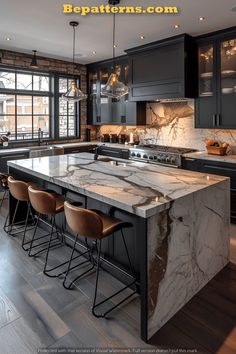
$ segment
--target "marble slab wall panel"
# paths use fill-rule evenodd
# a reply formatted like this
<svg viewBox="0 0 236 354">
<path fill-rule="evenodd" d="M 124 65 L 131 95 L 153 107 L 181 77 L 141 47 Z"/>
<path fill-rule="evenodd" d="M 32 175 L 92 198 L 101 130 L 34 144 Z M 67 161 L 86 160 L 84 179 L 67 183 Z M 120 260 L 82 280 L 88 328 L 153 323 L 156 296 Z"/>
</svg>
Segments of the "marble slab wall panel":
<svg viewBox="0 0 236 354">
<path fill-rule="evenodd" d="M 167 103 L 163 104 L 157 103 L 147 103 L 147 125 L 142 127 L 122 126 L 103 126 L 97 129 L 97 135 L 98 139 L 103 133 L 111 133 L 118 134 L 123 133 L 130 134 L 132 131 L 136 137 L 138 137 L 141 143 L 149 143 L 163 145 L 193 148 L 204 151 L 205 147 L 204 141 L 206 137 L 211 137 L 222 142 L 228 142 L 231 147 L 231 152 L 236 153 L 236 130 L 208 129 L 194 129 L 194 101 L 187 101 L 189 102 Z"/>
<path fill-rule="evenodd" d="M 154 334 L 229 262 L 229 223 L 230 207 L 229 180 L 179 199 L 172 202 L 169 210 L 164 211 L 148 219 L 148 233 L 147 237 L 148 259 L 148 339 Z"/>
</svg>

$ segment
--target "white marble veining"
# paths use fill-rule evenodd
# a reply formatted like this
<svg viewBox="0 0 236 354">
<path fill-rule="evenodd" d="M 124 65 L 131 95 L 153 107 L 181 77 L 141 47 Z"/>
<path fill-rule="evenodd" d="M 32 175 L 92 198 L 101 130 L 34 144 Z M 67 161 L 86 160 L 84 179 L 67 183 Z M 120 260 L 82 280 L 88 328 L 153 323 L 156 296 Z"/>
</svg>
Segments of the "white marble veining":
<svg viewBox="0 0 236 354">
<path fill-rule="evenodd" d="M 236 163 L 236 155 L 226 155 L 222 156 L 218 155 L 211 155 L 204 151 L 198 151 L 200 152 L 188 153 L 184 154 L 184 157 L 195 159 L 201 159 L 214 161 L 232 163 Z"/>
<path fill-rule="evenodd" d="M 153 144 L 191 148 L 199 150 L 205 150 L 205 139 L 210 138 L 214 139 L 222 143 L 225 142 L 229 143 L 231 152 L 235 154 L 236 152 L 236 130 L 212 129 L 195 129 L 195 122 L 194 101 L 192 100 L 187 102 L 167 103 L 163 104 L 155 102 L 147 102 L 147 125 L 134 127 L 130 126 L 108 126 L 106 125 L 99 127 L 97 136 L 107 133 L 114 134 L 125 134 L 129 135 L 132 132 L 137 139 L 138 137 L 142 144 Z"/>
<path fill-rule="evenodd" d="M 146 218 L 156 214 L 163 210 L 167 209 L 172 201 L 213 185 L 216 185 L 228 178 L 220 176 L 211 176 L 201 173 L 137 162 L 131 162 L 127 160 L 119 160 L 118 166 L 112 165 L 109 158 L 101 157 L 96 161 L 94 161 L 94 155 L 87 153 L 74 154 L 29 159 L 14 161 L 9 161 L 8 165 L 15 168 L 35 176 L 59 185 L 79 193 L 92 197 L 110 205 L 112 205 L 142 217 Z"/>
<path fill-rule="evenodd" d="M 174 201 L 169 209 L 148 219 L 148 284 L 149 294 L 148 339 L 159 329 L 205 285 L 229 262 L 229 227 L 230 203 L 229 180 L 223 182 L 219 185 L 212 186 L 205 190 L 201 190 L 197 192 Z"/>
</svg>

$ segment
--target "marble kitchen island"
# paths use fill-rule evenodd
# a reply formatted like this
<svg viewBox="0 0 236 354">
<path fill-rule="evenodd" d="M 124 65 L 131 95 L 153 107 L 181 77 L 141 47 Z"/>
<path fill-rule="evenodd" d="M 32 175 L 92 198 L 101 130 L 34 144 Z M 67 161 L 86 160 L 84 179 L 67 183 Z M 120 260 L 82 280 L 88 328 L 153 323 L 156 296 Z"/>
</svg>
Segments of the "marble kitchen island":
<svg viewBox="0 0 236 354">
<path fill-rule="evenodd" d="M 13 176 L 27 180 L 34 180 L 45 186 L 54 186 L 68 197 L 72 195 L 85 196 L 89 207 L 96 206 L 107 212 L 111 212 L 116 216 L 133 222 L 134 226 L 132 236 L 127 235 L 128 247 L 133 251 L 132 258 L 139 283 L 141 303 L 141 337 L 145 342 L 158 330 L 229 262 L 230 187 L 230 182 L 229 178 L 172 168 L 124 160 L 117 160 L 117 166 L 109 158 L 100 156 L 98 160 L 94 160 L 94 154 L 83 153 L 21 160 L 8 162 L 9 171 Z M 122 258 L 117 249 L 117 244 L 112 254 L 122 265 Z"/>
</svg>

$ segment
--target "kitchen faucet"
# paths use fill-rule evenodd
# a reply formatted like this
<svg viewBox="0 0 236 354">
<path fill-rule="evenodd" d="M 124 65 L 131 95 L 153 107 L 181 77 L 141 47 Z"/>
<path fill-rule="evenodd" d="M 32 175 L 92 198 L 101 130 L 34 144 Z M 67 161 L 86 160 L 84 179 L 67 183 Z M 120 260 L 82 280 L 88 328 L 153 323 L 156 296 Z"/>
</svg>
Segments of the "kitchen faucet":
<svg viewBox="0 0 236 354">
<path fill-rule="evenodd" d="M 38 145 L 40 146 L 43 141 L 43 132 L 40 127 L 38 130 Z"/>
</svg>

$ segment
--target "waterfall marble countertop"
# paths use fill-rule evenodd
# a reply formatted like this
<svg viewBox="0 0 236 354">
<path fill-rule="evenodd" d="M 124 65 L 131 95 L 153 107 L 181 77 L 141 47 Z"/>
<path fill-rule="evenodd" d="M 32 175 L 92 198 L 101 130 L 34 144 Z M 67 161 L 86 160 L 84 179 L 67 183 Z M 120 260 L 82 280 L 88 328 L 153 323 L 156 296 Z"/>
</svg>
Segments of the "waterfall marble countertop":
<svg viewBox="0 0 236 354">
<path fill-rule="evenodd" d="M 201 159 L 215 161 L 229 163 L 236 163 L 236 155 L 223 155 L 225 156 L 217 155 L 213 155 L 209 154 L 205 151 L 198 151 L 200 152 L 187 153 L 182 156 L 193 159 Z"/>
<path fill-rule="evenodd" d="M 116 159 L 118 166 L 111 164 L 115 159 L 100 156 L 98 160 L 94 160 L 94 155 L 89 153 L 79 153 L 66 155 L 24 159 L 16 161 L 8 161 L 8 166 L 63 187 L 76 192 L 98 200 L 144 218 L 152 216 L 170 207 L 171 203 L 175 200 L 203 189 L 213 186 L 221 189 L 230 184 L 221 183 L 230 178 L 213 175 L 208 176 L 207 174 L 179 169 L 123 160 Z"/>
</svg>

